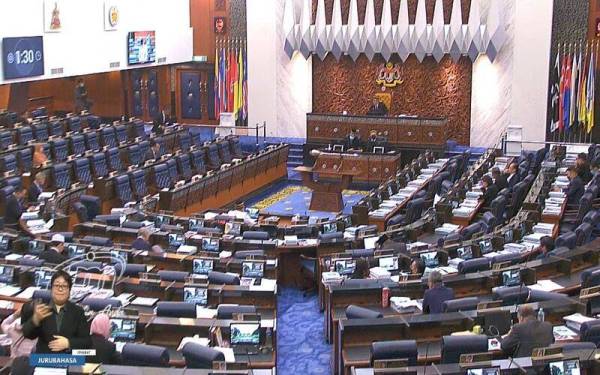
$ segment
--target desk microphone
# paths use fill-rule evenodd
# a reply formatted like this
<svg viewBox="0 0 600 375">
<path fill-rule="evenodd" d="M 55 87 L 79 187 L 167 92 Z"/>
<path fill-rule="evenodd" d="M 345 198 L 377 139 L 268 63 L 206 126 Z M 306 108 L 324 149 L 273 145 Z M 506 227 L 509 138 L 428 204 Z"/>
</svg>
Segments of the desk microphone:
<svg viewBox="0 0 600 375">
<path fill-rule="evenodd" d="M 513 353 L 512 352 L 513 355 L 509 356 L 510 361 L 508 365 L 508 370 L 510 370 L 512 366 L 513 362 L 515 364 L 520 371 L 521 373 L 526 374 L 528 373 L 518 364 L 518 363 L 514 361 L 514 357 L 512 356 L 519 352 L 518 351 L 520 347 L 521 343 L 519 342 L 516 347 Z"/>
<path fill-rule="evenodd" d="M 424 375 L 426 372 L 427 362 L 429 349 L 430 343 L 431 342 L 427 342 L 425 357 L 425 362 L 423 370 Z"/>
</svg>

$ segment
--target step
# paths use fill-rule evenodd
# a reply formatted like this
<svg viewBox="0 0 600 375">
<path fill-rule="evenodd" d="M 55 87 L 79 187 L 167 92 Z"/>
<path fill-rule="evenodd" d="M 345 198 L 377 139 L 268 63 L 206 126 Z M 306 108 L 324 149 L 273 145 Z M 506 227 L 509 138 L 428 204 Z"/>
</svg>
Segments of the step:
<svg viewBox="0 0 600 375">
<path fill-rule="evenodd" d="M 293 167 L 302 166 L 303 164 L 303 162 L 301 161 L 292 161 L 288 160 L 287 165 L 289 167 Z"/>
</svg>

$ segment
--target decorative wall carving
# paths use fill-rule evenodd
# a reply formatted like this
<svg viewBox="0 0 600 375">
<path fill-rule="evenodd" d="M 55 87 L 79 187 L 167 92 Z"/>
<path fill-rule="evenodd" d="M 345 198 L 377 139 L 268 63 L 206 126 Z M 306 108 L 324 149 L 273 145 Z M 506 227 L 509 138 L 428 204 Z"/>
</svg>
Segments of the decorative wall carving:
<svg viewBox="0 0 600 375">
<path fill-rule="evenodd" d="M 245 40 L 247 35 L 247 27 L 246 4 L 246 0 L 229 0 L 229 22 L 230 38 L 239 39 Z"/>
<path fill-rule="evenodd" d="M 457 64 L 453 63 L 449 56 L 444 57 L 439 64 L 431 57 L 427 57 L 421 64 L 413 55 L 403 64 L 397 56 L 393 56 L 391 62 L 400 64 L 402 84 L 394 88 L 387 88 L 386 92 L 392 93 L 392 104 L 389 115 L 408 114 L 424 117 L 448 117 L 447 138 L 456 140 L 461 144 L 469 144 L 470 131 L 472 64 L 468 57 L 462 57 Z M 372 104 L 372 99 L 375 93 L 381 92 L 381 86 L 376 83 L 378 69 L 385 60 L 378 54 L 371 63 L 363 54 L 354 63 L 349 56 L 343 56 L 338 63 L 333 56 L 329 55 L 323 62 L 313 57 L 313 113 L 341 113 L 346 110 L 349 114 L 365 114 Z"/>
</svg>

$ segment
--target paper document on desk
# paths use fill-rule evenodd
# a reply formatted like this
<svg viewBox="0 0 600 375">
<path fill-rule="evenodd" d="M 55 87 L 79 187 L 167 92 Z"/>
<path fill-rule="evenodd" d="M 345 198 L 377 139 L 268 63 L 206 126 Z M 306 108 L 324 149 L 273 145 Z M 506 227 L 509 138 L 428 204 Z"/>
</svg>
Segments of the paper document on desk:
<svg viewBox="0 0 600 375">
<path fill-rule="evenodd" d="M 567 340 L 575 338 L 578 334 L 566 326 L 562 325 L 563 326 L 554 326 L 553 329 L 553 333 L 556 341 L 557 340 Z"/>
<path fill-rule="evenodd" d="M 201 319 L 211 319 L 216 317 L 217 313 L 217 309 L 212 309 L 201 307 L 203 306 L 196 305 L 196 318 Z"/>
<path fill-rule="evenodd" d="M 6 255 L 5 258 L 7 260 L 14 261 L 19 259 L 23 257 L 22 255 L 18 254 L 11 253 L 11 254 Z"/>
<path fill-rule="evenodd" d="M 7 296 L 11 297 L 15 295 L 21 291 L 22 289 L 18 287 L 11 285 L 5 285 L 1 287 L 0 288 L 0 295 L 3 296 Z"/>
<path fill-rule="evenodd" d="M 596 320 L 596 319 L 583 315 L 579 313 L 576 313 L 563 317 L 563 319 L 566 323 L 567 327 L 568 327 L 576 331 L 579 331 L 582 324 L 586 322 Z"/>
<path fill-rule="evenodd" d="M 158 298 L 157 298 L 138 297 L 131 302 L 132 305 L 145 306 L 153 306 L 157 303 L 158 299 Z"/>
<path fill-rule="evenodd" d="M 33 374 L 36 375 L 66 375 L 67 373 L 67 368 L 54 368 L 36 367 Z"/>
<path fill-rule="evenodd" d="M 207 338 L 202 337 L 198 337 L 198 335 L 193 336 L 195 337 L 184 337 L 181 341 L 177 349 L 177 351 L 181 351 L 186 344 L 189 343 L 194 343 L 199 344 L 203 346 L 208 347 L 211 341 Z"/>
<path fill-rule="evenodd" d="M 30 299 L 31 299 L 33 295 L 36 290 L 41 289 L 37 287 L 29 287 L 27 288 L 17 296 L 17 298 Z"/>
<path fill-rule="evenodd" d="M 227 363 L 234 363 L 235 361 L 235 356 L 232 348 L 216 347 L 211 348 L 217 350 L 224 354 L 226 364 Z"/>
<path fill-rule="evenodd" d="M 528 286 L 531 289 L 543 291 L 550 292 L 558 290 L 565 288 L 564 287 L 557 283 L 551 280 L 539 280 L 536 284 Z"/>
<path fill-rule="evenodd" d="M 276 289 L 276 280 L 272 279 L 265 279 L 263 278 L 260 285 L 249 285 L 249 290 L 252 291 L 275 291 Z"/>
</svg>

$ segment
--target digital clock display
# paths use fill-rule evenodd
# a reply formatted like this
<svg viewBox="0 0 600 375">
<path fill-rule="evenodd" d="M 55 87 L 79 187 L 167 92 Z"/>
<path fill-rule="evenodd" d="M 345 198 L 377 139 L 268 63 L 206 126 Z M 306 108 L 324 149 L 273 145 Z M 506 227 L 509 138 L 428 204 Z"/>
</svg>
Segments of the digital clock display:
<svg viewBox="0 0 600 375">
<path fill-rule="evenodd" d="M 3 63 L 4 79 L 13 79 L 44 75 L 43 39 L 40 35 L 33 37 L 11 37 L 2 39 Z"/>
</svg>

